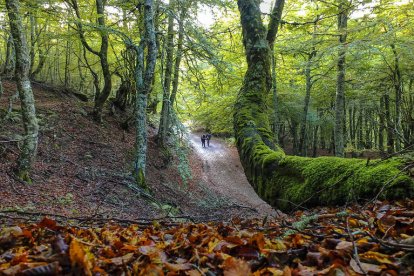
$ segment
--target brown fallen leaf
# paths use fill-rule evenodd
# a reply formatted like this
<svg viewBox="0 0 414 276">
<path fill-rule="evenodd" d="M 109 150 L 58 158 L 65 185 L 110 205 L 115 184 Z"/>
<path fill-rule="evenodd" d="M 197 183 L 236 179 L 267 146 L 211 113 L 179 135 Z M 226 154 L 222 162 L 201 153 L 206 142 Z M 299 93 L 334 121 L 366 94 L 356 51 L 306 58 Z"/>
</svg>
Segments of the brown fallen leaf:
<svg viewBox="0 0 414 276">
<path fill-rule="evenodd" d="M 344 241 L 342 241 L 337 244 L 335 249 L 338 250 L 350 250 L 354 247 L 353 246 L 352 242 Z"/>
<path fill-rule="evenodd" d="M 78 273 L 88 275 L 92 275 L 91 270 L 93 266 L 92 265 L 84 249 L 82 244 L 77 241 L 76 239 L 72 239 L 72 240 L 69 247 L 69 255 L 71 263 L 72 269 Z"/>
<path fill-rule="evenodd" d="M 167 262 L 163 264 L 165 265 L 165 267 L 170 270 L 175 272 L 179 271 L 190 270 L 192 267 L 193 266 L 189 263 L 174 264 L 172 263 Z"/>
<path fill-rule="evenodd" d="M 46 217 L 44 217 L 40 223 L 37 225 L 40 227 L 47 228 L 55 231 L 60 229 L 62 227 L 57 226 L 57 225 L 56 221 L 53 220 Z"/>
<path fill-rule="evenodd" d="M 232 257 L 228 257 L 223 263 L 221 267 L 223 268 L 224 272 L 224 276 L 239 276 L 246 275 L 246 276 L 251 274 L 251 270 L 247 262 L 243 260 Z"/>
<path fill-rule="evenodd" d="M 129 253 L 123 256 L 117 257 L 110 259 L 111 262 L 117 266 L 119 266 L 127 264 L 131 262 L 134 258 L 134 253 Z"/>
<path fill-rule="evenodd" d="M 161 267 L 157 265 L 151 264 L 150 264 L 145 267 L 145 268 L 138 272 L 140 273 L 136 275 L 143 276 L 163 276 L 164 274 L 164 273 Z"/>
<path fill-rule="evenodd" d="M 193 270 L 186 271 L 185 274 L 185 275 L 190 276 L 202 276 L 202 274 L 197 270 L 193 269 Z"/>
<path fill-rule="evenodd" d="M 366 273 L 380 273 L 382 269 L 380 269 L 382 268 L 378 265 L 367 263 L 362 262 L 360 263 L 362 268 L 365 272 Z M 356 261 L 352 258 L 350 262 L 350 265 L 353 270 L 358 273 L 363 274 L 365 273 L 361 270 L 361 269 Z"/>
</svg>

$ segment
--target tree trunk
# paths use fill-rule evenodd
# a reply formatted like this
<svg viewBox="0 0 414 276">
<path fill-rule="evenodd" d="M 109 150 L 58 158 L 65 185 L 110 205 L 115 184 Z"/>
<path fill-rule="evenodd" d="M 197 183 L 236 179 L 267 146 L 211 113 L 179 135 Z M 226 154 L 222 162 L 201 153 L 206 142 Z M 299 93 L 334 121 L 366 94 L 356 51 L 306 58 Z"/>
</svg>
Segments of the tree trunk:
<svg viewBox="0 0 414 276">
<path fill-rule="evenodd" d="M 338 57 L 337 68 L 337 87 L 336 91 L 335 112 L 334 140 L 335 146 L 335 155 L 339 157 L 344 157 L 344 148 L 345 144 L 344 139 L 345 139 L 344 130 L 345 116 L 344 112 L 345 98 L 345 72 L 346 64 L 345 66 L 346 58 L 346 44 L 347 31 L 348 9 L 346 5 L 343 0 L 342 0 L 339 6 L 338 21 L 339 43 Z"/>
<path fill-rule="evenodd" d="M 385 151 L 384 150 L 384 133 L 385 127 L 384 108 L 385 108 L 384 103 L 384 98 L 385 97 L 381 96 L 380 101 L 380 107 L 378 112 L 379 116 L 379 121 L 378 140 L 378 148 L 380 152 L 381 156 L 383 156 Z"/>
<path fill-rule="evenodd" d="M 36 156 L 38 141 L 38 129 L 39 129 L 36 117 L 34 97 L 33 95 L 29 78 L 30 58 L 26 44 L 26 40 L 19 11 L 19 0 L 6 0 L 6 5 L 8 13 L 11 33 L 13 38 L 16 55 L 16 73 L 17 87 L 21 103 L 21 107 L 22 119 L 25 133 L 25 137 L 18 161 L 17 176 L 25 181 L 31 182 L 30 181 L 29 173 L 33 166 Z"/>
<path fill-rule="evenodd" d="M 12 35 L 10 35 L 7 40 L 6 55 L 5 67 L 4 72 L 5 76 L 8 77 L 8 78 L 13 76 L 15 71 L 15 62 L 16 64 L 15 50 Z"/>
<path fill-rule="evenodd" d="M 312 156 L 312 157 L 316 157 L 317 155 L 318 136 L 319 125 L 318 124 L 314 127 L 313 138 L 313 144 L 312 149 L 313 147 Z"/>
<path fill-rule="evenodd" d="M 64 85 L 65 87 L 69 87 L 70 83 L 70 70 L 71 52 L 71 41 L 67 37 L 65 52 L 65 59 L 64 78 Z M 70 26 L 68 23 L 67 28 L 69 34 L 70 31 Z"/>
<path fill-rule="evenodd" d="M 102 91 L 96 91 L 95 102 L 93 113 L 93 117 L 96 122 L 101 122 L 102 118 L 102 112 L 104 105 L 110 94 L 112 88 L 112 84 L 111 73 L 109 68 L 108 57 L 109 35 L 105 25 L 105 0 L 96 0 L 97 16 L 97 20 L 99 27 L 99 31 L 101 39 L 101 43 L 99 51 L 94 50 L 88 43 L 86 40 L 83 28 L 81 21 L 81 17 L 78 5 L 76 0 L 70 0 L 70 3 L 75 12 L 78 21 L 75 22 L 80 39 L 84 47 L 90 52 L 95 55 L 99 57 L 100 62 L 103 76 L 104 80 L 104 85 Z"/>
<path fill-rule="evenodd" d="M 390 98 L 388 92 L 388 90 L 384 96 L 385 116 L 387 127 L 387 153 L 390 154 L 394 152 L 394 125 L 391 118 L 390 105 Z"/>
<path fill-rule="evenodd" d="M 359 111 L 357 123 L 357 149 L 361 150 L 364 148 L 363 139 L 363 110 L 362 106 L 360 106 Z"/>
<path fill-rule="evenodd" d="M 144 7 L 144 20 L 145 32 L 144 39 L 141 41 L 140 46 L 137 51 L 136 85 L 137 85 L 136 110 L 136 149 L 134 167 L 134 174 L 138 185 L 142 187 L 146 187 L 145 171 L 146 167 L 147 141 L 146 122 L 147 98 L 152 89 L 152 85 L 153 81 L 157 55 L 157 49 L 154 23 L 153 0 L 145 0 Z M 146 67 L 144 72 L 144 42 L 147 47 Z"/>
<path fill-rule="evenodd" d="M 414 196 L 414 183 L 408 175 L 399 171 L 404 162 L 399 159 L 390 159 L 379 162 L 371 162 L 368 167 L 365 160 L 337 158 L 331 157 L 310 158 L 294 156 L 286 156 L 282 149 L 274 143 L 273 134 L 270 129 L 270 123 L 267 114 L 266 100 L 271 88 L 271 53 L 269 42 L 266 38 L 266 29 L 262 22 L 259 5 L 256 0 L 238 0 L 238 5 L 241 17 L 243 40 L 248 68 L 244 78 L 243 85 L 238 94 L 234 111 L 234 126 L 237 148 L 248 180 L 262 198 L 274 206 L 284 209 L 288 209 L 295 205 L 343 204 L 348 200 L 354 198 L 370 198 L 378 192 L 384 184 L 388 182 L 391 189 L 386 190 L 381 193 L 381 197 L 393 198 Z"/>
<path fill-rule="evenodd" d="M 307 131 L 307 119 L 310 101 L 311 91 L 312 87 L 311 64 L 313 58 L 316 54 L 316 51 L 314 47 L 313 48 L 312 52 L 308 55 L 308 59 L 305 70 L 306 85 L 306 89 L 304 101 L 304 108 L 302 116 L 301 128 L 300 132 L 300 136 L 299 151 L 301 156 L 307 156 Z M 314 33 L 316 30 L 316 28 L 314 28 Z"/>
<path fill-rule="evenodd" d="M 181 5 L 181 8 L 179 20 L 178 34 L 177 45 L 177 49 L 174 67 L 174 74 L 172 84 L 172 90 L 170 98 L 170 105 L 171 110 L 173 110 L 173 106 L 176 99 L 176 94 L 177 96 L 179 82 L 180 68 L 183 52 L 184 29 L 184 20 L 187 14 L 188 7 Z"/>
<path fill-rule="evenodd" d="M 394 43 L 392 43 L 391 46 L 394 58 L 394 70 L 393 79 L 395 91 L 395 122 L 394 124 L 396 136 L 395 137 L 395 148 L 398 153 L 401 149 L 402 128 L 401 123 L 401 110 L 403 90 L 403 87 L 401 74 L 398 54 Z"/>
<path fill-rule="evenodd" d="M 99 54 L 100 61 L 103 75 L 104 79 L 104 86 L 97 99 L 95 103 L 93 114 L 95 120 L 99 123 L 102 119 L 102 110 L 104 105 L 110 94 L 112 87 L 112 83 L 111 74 L 109 69 L 108 56 L 109 36 L 107 31 L 103 29 L 100 31 L 101 39 L 101 46 Z M 105 23 L 104 4 L 102 0 L 96 0 L 96 4 L 98 17 L 98 24 L 101 28 L 105 28 Z"/>
<path fill-rule="evenodd" d="M 168 26 L 166 46 L 166 66 L 164 75 L 163 92 L 162 108 L 161 113 L 157 141 L 159 146 L 165 146 L 166 141 L 169 129 L 168 122 L 169 122 L 168 118 L 170 115 L 170 97 L 171 83 L 173 64 L 173 58 L 174 36 L 174 16 L 173 14 L 174 2 L 175 1 L 171 0 L 169 4 L 170 12 L 168 19 Z"/>
<path fill-rule="evenodd" d="M 272 19 L 269 24 L 269 30 L 267 34 L 267 37 L 271 51 L 272 73 L 272 98 L 273 118 L 272 122 L 273 128 L 273 134 L 276 140 L 275 142 L 277 143 L 279 139 L 279 130 L 280 124 L 278 100 L 277 82 L 276 69 L 276 59 L 274 51 L 274 41 L 277 33 L 281 18 L 283 9 L 284 8 L 285 0 L 276 0 L 274 6 L 272 10 Z"/>
<path fill-rule="evenodd" d="M 0 100 L 4 92 L 3 83 L 2 84 L 1 74 L 0 77 Z"/>
</svg>

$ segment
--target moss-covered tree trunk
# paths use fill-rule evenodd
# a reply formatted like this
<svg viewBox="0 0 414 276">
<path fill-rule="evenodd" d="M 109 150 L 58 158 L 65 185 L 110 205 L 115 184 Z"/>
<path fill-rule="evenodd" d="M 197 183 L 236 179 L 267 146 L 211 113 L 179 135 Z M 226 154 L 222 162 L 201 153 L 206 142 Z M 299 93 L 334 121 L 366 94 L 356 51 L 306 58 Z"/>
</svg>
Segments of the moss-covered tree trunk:
<svg viewBox="0 0 414 276">
<path fill-rule="evenodd" d="M 414 196 L 414 184 L 411 178 L 401 170 L 404 165 L 404 160 L 398 159 L 390 159 L 383 161 L 372 161 L 368 166 L 366 160 L 336 158 L 336 157 L 309 158 L 294 156 L 286 156 L 282 149 L 274 143 L 267 111 L 266 99 L 271 87 L 271 54 L 268 33 L 262 22 L 259 4 L 254 0 L 238 0 L 243 36 L 243 41 L 248 66 L 244 81 L 237 98 L 234 111 L 234 127 L 238 151 L 248 180 L 262 198 L 274 206 L 284 209 L 299 205 L 341 204 L 351 199 L 372 198 L 386 184 L 387 188 L 380 195 L 390 198 Z"/>
<path fill-rule="evenodd" d="M 137 90 L 136 105 L 136 148 L 134 166 L 134 173 L 136 178 L 137 184 L 143 187 L 146 187 L 145 171 L 146 171 L 147 140 L 146 123 L 147 98 L 152 89 L 157 55 L 157 49 L 154 23 L 153 0 L 145 0 L 144 5 L 144 18 L 145 34 L 141 41 L 137 51 L 136 85 Z M 144 47 L 147 46 L 147 53 L 145 69 L 144 68 Z"/>
<path fill-rule="evenodd" d="M 174 30 L 174 2 L 175 1 L 171 0 L 169 4 L 170 9 L 170 13 L 168 16 L 168 25 L 167 38 L 166 45 L 164 45 L 166 53 L 166 59 L 165 61 L 166 65 L 164 73 L 163 92 L 163 96 L 162 107 L 159 126 L 158 137 L 158 145 L 164 147 L 166 142 L 169 129 L 168 122 L 168 118 L 170 115 L 170 98 L 171 84 L 173 65 L 174 35 L 175 37 Z"/>
<path fill-rule="evenodd" d="M 7 0 L 6 5 L 8 13 L 11 33 L 13 38 L 14 45 L 16 56 L 16 64 L 15 73 L 20 100 L 23 125 L 25 133 L 25 136 L 18 161 L 17 176 L 26 181 L 30 181 L 29 173 L 34 163 L 36 155 L 38 142 L 38 132 L 39 128 L 36 116 L 34 98 L 29 78 L 30 62 L 30 58 L 26 43 L 26 40 L 19 9 L 19 0 Z"/>
</svg>

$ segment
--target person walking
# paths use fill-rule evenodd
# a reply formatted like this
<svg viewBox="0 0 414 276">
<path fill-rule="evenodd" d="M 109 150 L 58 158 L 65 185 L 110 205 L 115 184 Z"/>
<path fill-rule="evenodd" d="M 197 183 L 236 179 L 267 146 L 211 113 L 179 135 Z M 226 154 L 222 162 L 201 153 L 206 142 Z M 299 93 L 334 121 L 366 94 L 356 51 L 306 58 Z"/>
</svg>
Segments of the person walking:
<svg viewBox="0 0 414 276">
<path fill-rule="evenodd" d="M 210 140 L 212 136 L 210 133 L 208 133 L 206 134 L 207 146 L 210 147 Z"/>
<path fill-rule="evenodd" d="M 204 133 L 201 137 L 202 148 L 203 147 L 205 147 L 206 136 Z"/>
</svg>

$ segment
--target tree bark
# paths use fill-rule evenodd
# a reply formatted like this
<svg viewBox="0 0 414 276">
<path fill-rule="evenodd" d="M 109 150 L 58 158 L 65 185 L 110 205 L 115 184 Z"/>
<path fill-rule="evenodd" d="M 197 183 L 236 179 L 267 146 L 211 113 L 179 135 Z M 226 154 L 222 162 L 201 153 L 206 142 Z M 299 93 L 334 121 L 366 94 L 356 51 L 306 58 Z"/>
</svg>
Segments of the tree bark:
<svg viewBox="0 0 414 276">
<path fill-rule="evenodd" d="M 1 74 L 0 77 L 0 100 L 4 92 L 3 83 L 2 84 Z"/>
<path fill-rule="evenodd" d="M 6 76 L 7 77 L 11 77 L 14 75 L 16 59 L 15 54 L 15 50 L 14 46 L 13 39 L 12 35 L 10 35 L 7 40 L 6 54 L 6 58 L 5 65 L 4 73 Z"/>
<path fill-rule="evenodd" d="M 81 17 L 78 5 L 76 0 L 70 0 L 70 3 L 75 12 L 78 21 L 75 22 L 80 39 L 85 48 L 90 52 L 95 55 L 99 57 L 100 62 L 103 76 L 104 80 L 104 85 L 101 91 L 96 95 L 94 109 L 92 114 L 95 121 L 101 122 L 102 118 L 102 112 L 104 105 L 110 94 L 112 87 L 112 76 L 109 68 L 108 57 L 109 36 L 105 25 L 105 8 L 106 0 L 96 0 L 97 16 L 97 20 L 99 28 L 99 32 L 101 39 L 101 43 L 99 51 L 94 50 L 88 43 L 86 40 L 81 21 Z"/>
<path fill-rule="evenodd" d="M 401 73 L 398 54 L 394 43 L 392 43 L 391 46 L 394 58 L 394 64 L 393 79 L 395 91 L 395 121 L 394 125 L 396 134 L 395 137 L 395 148 L 397 152 L 401 150 L 401 139 L 402 135 L 401 116 L 401 110 L 403 90 L 402 78 Z"/>
<path fill-rule="evenodd" d="M 134 174 L 138 185 L 142 187 L 146 187 L 146 180 L 145 178 L 147 146 L 146 118 L 147 100 L 148 96 L 152 89 L 152 85 L 153 81 L 157 55 L 157 49 L 154 23 L 153 0 L 145 0 L 144 7 L 144 17 L 145 35 L 138 48 L 137 53 L 136 82 L 137 87 L 136 108 L 136 149 L 134 167 Z M 144 71 L 144 47 L 146 44 L 147 50 L 146 65 Z"/>
<path fill-rule="evenodd" d="M 380 105 L 378 113 L 379 115 L 379 120 L 378 139 L 378 148 L 380 152 L 380 153 L 383 157 L 385 151 L 384 150 L 384 136 L 385 124 L 384 107 L 385 109 L 384 102 L 384 98 L 385 97 L 381 96 L 380 101 Z"/>
<path fill-rule="evenodd" d="M 266 38 L 266 29 L 262 22 L 259 5 L 256 0 L 238 0 L 238 6 L 240 12 L 244 47 L 248 66 L 243 83 L 236 100 L 234 111 L 234 127 L 237 147 L 244 170 L 250 183 L 262 198 L 274 206 L 284 209 L 288 209 L 296 205 L 342 204 L 352 198 L 371 198 L 388 180 L 390 188 L 381 193 L 381 197 L 394 198 L 405 197 L 414 195 L 414 183 L 406 173 L 399 171 L 404 161 L 393 158 L 379 162 L 371 162 L 368 167 L 365 160 L 349 159 L 330 157 L 310 158 L 295 156 L 286 156 L 282 149 L 274 143 L 273 134 L 270 129 L 270 123 L 267 114 L 266 100 L 271 88 L 271 50 L 269 42 Z"/>
<path fill-rule="evenodd" d="M 21 103 L 21 109 L 23 125 L 25 133 L 25 137 L 21 151 L 18 160 L 18 164 L 17 173 L 18 177 L 26 181 L 30 182 L 29 173 L 33 166 L 36 156 L 38 141 L 38 131 L 39 129 L 36 116 L 34 97 L 32 91 L 31 84 L 29 78 L 30 62 L 30 58 L 26 43 L 26 39 L 24 34 L 22 22 L 20 14 L 19 1 L 17 0 L 6 0 L 6 5 L 8 13 L 11 33 L 13 38 L 14 45 L 16 56 L 16 68 L 15 72 L 17 83 L 17 87 Z"/>
<path fill-rule="evenodd" d="M 387 126 L 387 153 L 390 154 L 394 152 L 394 126 L 393 122 L 391 118 L 390 103 L 390 98 L 388 92 L 388 90 L 384 96 L 385 116 L 385 118 Z"/>
<path fill-rule="evenodd" d="M 346 43 L 347 31 L 348 9 L 346 5 L 345 1 L 341 0 L 339 7 L 338 20 L 339 42 L 338 58 L 337 67 L 337 87 L 336 91 L 335 112 L 334 140 L 335 146 L 335 156 L 344 157 L 345 138 L 344 131 L 345 116 L 344 112 L 345 100 L 345 76 L 346 64 L 345 66 L 346 58 Z"/>
<path fill-rule="evenodd" d="M 172 91 L 170 97 L 170 106 L 171 110 L 173 110 L 173 106 L 176 99 L 176 94 L 177 96 L 179 82 L 180 68 L 183 52 L 184 29 L 184 20 L 187 14 L 188 7 L 182 5 L 181 8 L 179 20 L 178 34 L 176 55 L 174 67 L 174 72 L 172 84 Z"/>
<path fill-rule="evenodd" d="M 271 49 L 272 61 L 272 98 L 273 118 L 272 122 L 273 126 L 273 132 L 277 144 L 279 136 L 279 128 L 280 126 L 279 117 L 278 98 L 276 70 L 276 58 L 274 52 L 274 43 L 280 22 L 285 2 L 285 0 L 276 0 L 271 15 L 271 19 L 269 22 L 267 37 Z"/>
<path fill-rule="evenodd" d="M 170 12 L 168 19 L 168 26 L 166 46 L 166 66 L 164 74 L 163 93 L 162 107 L 160 119 L 158 135 L 157 140 L 159 146 L 165 146 L 166 141 L 169 129 L 168 122 L 169 122 L 168 118 L 170 115 L 170 98 L 171 84 L 173 65 L 173 58 L 174 36 L 174 16 L 173 14 L 174 2 L 175 1 L 171 0 L 169 4 Z"/>
<path fill-rule="evenodd" d="M 308 149 L 307 142 L 307 120 L 310 101 L 312 85 L 313 85 L 312 81 L 311 70 L 311 65 L 313 57 L 316 55 L 316 51 L 314 47 L 313 48 L 312 52 L 308 55 L 308 59 L 305 70 L 306 86 L 305 96 L 304 101 L 304 106 L 302 116 L 300 135 L 299 150 L 301 156 L 307 156 L 307 147 Z"/>
</svg>

